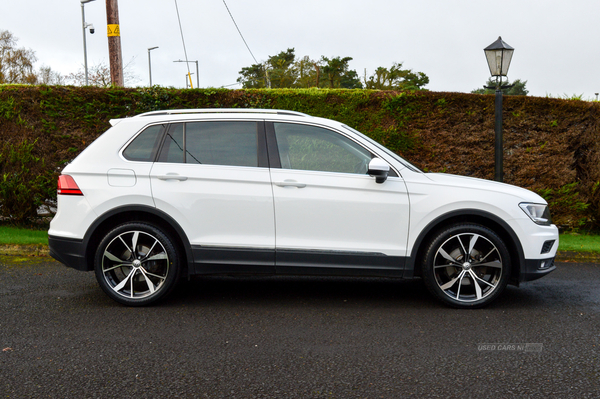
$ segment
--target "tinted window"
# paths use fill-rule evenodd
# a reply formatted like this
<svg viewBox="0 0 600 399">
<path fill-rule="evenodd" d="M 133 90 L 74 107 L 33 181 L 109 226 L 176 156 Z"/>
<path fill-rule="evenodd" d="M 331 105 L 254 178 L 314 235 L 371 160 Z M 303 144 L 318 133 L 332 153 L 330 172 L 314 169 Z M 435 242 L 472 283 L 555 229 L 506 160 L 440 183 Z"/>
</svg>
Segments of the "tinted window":
<svg viewBox="0 0 600 399">
<path fill-rule="evenodd" d="M 161 162 L 180 163 L 184 162 L 184 143 L 183 138 L 184 124 L 173 124 L 168 129 L 158 161 Z"/>
<path fill-rule="evenodd" d="M 318 127 L 306 125 L 282 123 L 274 123 L 275 133 L 281 161 L 282 169 L 292 169 L 361 174 L 366 174 L 369 162 L 372 157 L 371 153 L 351 140 L 340 134 L 330 130 Z"/>
<path fill-rule="evenodd" d="M 197 123 L 188 123 L 186 127 L 186 163 L 195 163 L 219 165 L 248 166 L 258 166 L 257 143 L 257 122 L 199 122 Z"/>
<path fill-rule="evenodd" d="M 165 138 L 159 161 L 164 162 L 180 162 L 200 164 L 240 166 L 258 166 L 257 126 L 257 122 L 191 122 L 191 123 L 172 125 Z"/>
<path fill-rule="evenodd" d="M 155 158 L 156 152 L 160 143 L 161 134 L 163 129 L 163 125 L 155 125 L 147 128 L 134 139 L 123 152 L 123 156 L 127 159 L 133 161 L 138 161 L 153 162 Z"/>
</svg>

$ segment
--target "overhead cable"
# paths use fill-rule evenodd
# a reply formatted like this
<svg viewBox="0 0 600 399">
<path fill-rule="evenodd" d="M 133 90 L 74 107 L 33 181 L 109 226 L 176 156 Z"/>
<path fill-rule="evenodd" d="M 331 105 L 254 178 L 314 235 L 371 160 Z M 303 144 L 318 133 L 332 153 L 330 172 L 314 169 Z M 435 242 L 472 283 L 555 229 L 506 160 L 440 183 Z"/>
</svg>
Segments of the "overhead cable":
<svg viewBox="0 0 600 399">
<path fill-rule="evenodd" d="M 176 8 L 180 31 L 182 40 L 186 64 L 188 72 L 188 76 L 190 83 L 190 87 L 192 87 L 193 88 L 190 70 L 189 67 L 189 63 L 185 44 L 180 17 L 178 9 L 177 0 L 174 0 Z"/>
<path fill-rule="evenodd" d="M 223 0 L 223 2 L 235 26 L 243 41 L 251 55 L 254 60 L 257 65 L 258 63 L 258 62 L 254 56 L 247 43 L 238 26 L 230 10 L 225 1 L 226 0 Z"/>
</svg>

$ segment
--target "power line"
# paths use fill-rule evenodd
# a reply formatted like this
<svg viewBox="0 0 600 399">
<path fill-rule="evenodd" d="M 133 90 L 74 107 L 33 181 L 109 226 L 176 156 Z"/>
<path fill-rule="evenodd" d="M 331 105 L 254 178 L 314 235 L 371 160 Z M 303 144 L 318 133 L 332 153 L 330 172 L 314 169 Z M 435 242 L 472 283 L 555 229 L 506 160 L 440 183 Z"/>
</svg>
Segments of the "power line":
<svg viewBox="0 0 600 399">
<path fill-rule="evenodd" d="M 193 88 L 189 66 L 189 63 L 185 44 L 180 17 L 178 9 L 177 0 L 173 0 L 175 1 L 175 3 L 180 30 L 183 46 L 186 63 L 190 85 Z"/>
<path fill-rule="evenodd" d="M 235 26 L 243 41 L 251 55 L 254 60 L 257 65 L 258 63 L 258 62 L 254 56 L 248 45 L 239 28 L 234 18 L 225 1 L 226 0 L 223 0 L 223 2 Z"/>
</svg>

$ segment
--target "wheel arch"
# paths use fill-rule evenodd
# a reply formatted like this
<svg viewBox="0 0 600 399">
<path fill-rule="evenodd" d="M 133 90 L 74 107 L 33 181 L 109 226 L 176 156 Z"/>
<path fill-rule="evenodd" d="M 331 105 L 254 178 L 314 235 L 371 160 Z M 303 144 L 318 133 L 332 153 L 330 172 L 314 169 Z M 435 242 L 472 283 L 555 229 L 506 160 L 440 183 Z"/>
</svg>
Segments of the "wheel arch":
<svg viewBox="0 0 600 399">
<path fill-rule="evenodd" d="M 422 230 L 412 247 L 411 255 L 407 260 L 406 270 L 410 274 L 405 277 L 422 276 L 421 268 L 422 262 L 426 253 L 426 246 L 437 232 L 450 225 L 458 223 L 476 223 L 491 229 L 501 238 L 507 247 L 511 258 L 511 272 L 509 283 L 514 285 L 518 285 L 521 267 L 524 263 L 524 252 L 520 241 L 517 235 L 511 227 L 502 219 L 491 213 L 475 209 L 464 209 L 450 212 L 440 216 L 429 223 L 426 228 Z"/>
<path fill-rule="evenodd" d="M 116 208 L 106 212 L 96 219 L 93 224 L 89 227 L 84 237 L 85 259 L 89 271 L 93 270 L 95 250 L 97 246 L 108 232 L 118 225 L 128 222 L 144 222 L 153 224 L 165 230 L 175 241 L 180 253 L 183 257 L 183 263 L 185 270 L 182 271 L 182 276 L 193 271 L 193 256 L 189 240 L 180 225 L 171 217 L 167 214 L 153 207 L 137 205 L 138 206 L 128 206 Z"/>
</svg>

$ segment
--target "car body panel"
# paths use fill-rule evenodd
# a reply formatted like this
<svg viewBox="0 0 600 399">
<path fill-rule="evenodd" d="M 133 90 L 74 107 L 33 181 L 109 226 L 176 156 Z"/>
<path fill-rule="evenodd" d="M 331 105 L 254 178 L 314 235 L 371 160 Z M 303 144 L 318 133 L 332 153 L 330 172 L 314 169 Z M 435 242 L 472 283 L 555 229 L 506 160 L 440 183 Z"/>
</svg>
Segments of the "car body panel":
<svg viewBox="0 0 600 399">
<path fill-rule="evenodd" d="M 536 235 L 545 241 L 554 239 L 558 243 L 558 230 L 555 225 L 547 226 L 541 226 L 534 223 L 521 209 L 518 204 L 522 202 L 529 202 L 545 204 L 545 200 L 528 190 L 506 184 L 473 178 L 442 174 L 420 174 L 404 171 L 403 176 L 406 180 L 406 184 L 410 193 L 411 209 L 411 225 L 409 237 L 409 247 L 413 247 L 417 236 L 428 225 L 443 215 L 452 212 L 463 209 L 465 213 L 479 211 L 494 215 L 505 222 L 518 237 L 527 236 L 532 237 Z M 542 257 L 539 251 L 540 246 L 537 239 L 532 243 L 523 247 L 524 257 L 528 259 L 538 259 Z"/>
<path fill-rule="evenodd" d="M 385 184 L 377 184 L 370 176 L 360 175 L 280 169 L 271 169 L 275 205 L 277 238 L 276 249 L 323 250 L 350 252 L 380 253 L 390 256 L 405 256 L 407 239 L 409 212 L 408 198 L 404 181 L 399 178 L 389 178 Z M 292 186 L 281 186 L 287 182 L 301 184 L 302 187 Z M 387 228 L 380 229 L 383 224 Z"/>
<path fill-rule="evenodd" d="M 273 197 L 269 172 L 268 168 L 253 168 L 207 165 L 164 163 L 157 162 L 152 169 L 151 176 L 153 195 L 157 208 L 172 216 L 185 230 L 192 245 L 237 247 L 242 248 L 275 249 L 275 226 L 273 208 Z M 175 177 L 184 177 L 186 181 L 176 180 Z M 166 178 L 169 174 L 173 175 L 173 179 Z"/>
</svg>

